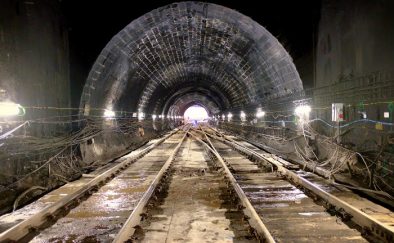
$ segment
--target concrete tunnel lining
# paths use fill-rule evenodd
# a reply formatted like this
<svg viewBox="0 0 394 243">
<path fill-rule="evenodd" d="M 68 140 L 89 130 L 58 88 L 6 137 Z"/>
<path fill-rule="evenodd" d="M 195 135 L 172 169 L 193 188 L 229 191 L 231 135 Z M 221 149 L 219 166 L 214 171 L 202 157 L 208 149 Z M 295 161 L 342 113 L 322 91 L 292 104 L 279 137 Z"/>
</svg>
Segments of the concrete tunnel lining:
<svg viewBox="0 0 394 243">
<path fill-rule="evenodd" d="M 187 90 L 177 96 L 192 97 L 186 93 L 197 92 L 200 86 L 217 95 L 205 95 L 206 101 L 193 99 L 194 102 L 216 104 L 215 110 L 208 111 L 211 113 L 261 104 L 302 91 L 302 83 L 290 56 L 276 38 L 258 23 L 236 11 L 216 4 L 197 2 L 181 2 L 168 5 L 154 10 L 133 21 L 116 35 L 112 39 L 103 50 L 92 67 L 82 94 L 81 103 L 85 115 L 103 115 L 91 108 L 120 110 L 150 114 L 161 114 L 168 111 L 176 103 L 177 99 L 172 99 L 170 94 L 182 89 Z M 208 109 L 213 108 L 207 104 Z"/>
</svg>

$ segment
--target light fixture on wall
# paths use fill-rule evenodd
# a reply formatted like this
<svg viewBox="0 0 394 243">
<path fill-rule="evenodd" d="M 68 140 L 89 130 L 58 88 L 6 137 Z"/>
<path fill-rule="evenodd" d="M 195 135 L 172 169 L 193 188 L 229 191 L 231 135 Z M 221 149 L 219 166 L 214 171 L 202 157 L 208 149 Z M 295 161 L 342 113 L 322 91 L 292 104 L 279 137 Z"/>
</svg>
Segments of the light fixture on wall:
<svg viewBox="0 0 394 243">
<path fill-rule="evenodd" d="M 104 117 L 108 118 L 112 118 L 115 117 L 115 112 L 109 109 L 105 109 L 104 112 Z"/>
<path fill-rule="evenodd" d="M 138 119 L 139 121 L 144 120 L 145 116 L 146 115 L 142 112 L 138 112 Z"/>
<path fill-rule="evenodd" d="M 246 115 L 244 111 L 241 111 L 240 114 L 241 121 L 244 122 L 246 121 Z"/>
<path fill-rule="evenodd" d="M 228 113 L 227 117 L 229 122 L 230 121 L 231 121 L 233 115 L 231 114 L 233 113 Z"/>
<path fill-rule="evenodd" d="M 308 105 L 299 105 L 301 106 L 297 106 L 295 109 L 295 114 L 299 116 L 305 115 L 309 115 L 309 114 L 311 111 L 311 107 Z"/>
<path fill-rule="evenodd" d="M 300 105 L 295 108 L 295 113 L 298 117 L 301 122 L 304 122 L 309 120 L 309 115 L 311 111 L 311 107 L 308 105 Z"/>
<path fill-rule="evenodd" d="M 263 109 L 259 108 L 258 107 L 256 114 L 256 118 L 261 118 L 265 116 L 265 112 L 261 110 Z"/>
<path fill-rule="evenodd" d="M 14 102 L 0 102 L 0 117 L 10 117 L 14 116 L 23 115 L 25 114 L 25 110 L 24 109 L 20 104 L 12 103 Z"/>
</svg>

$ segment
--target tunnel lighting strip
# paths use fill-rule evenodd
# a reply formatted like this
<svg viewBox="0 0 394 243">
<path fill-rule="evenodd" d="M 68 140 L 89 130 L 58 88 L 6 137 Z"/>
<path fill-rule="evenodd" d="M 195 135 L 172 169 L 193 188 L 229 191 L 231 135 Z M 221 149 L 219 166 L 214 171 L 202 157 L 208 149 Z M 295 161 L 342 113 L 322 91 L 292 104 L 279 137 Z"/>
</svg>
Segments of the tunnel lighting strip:
<svg viewBox="0 0 394 243">
<path fill-rule="evenodd" d="M 22 108 L 27 109 L 41 109 L 62 110 L 69 110 L 80 111 L 84 111 L 85 108 L 77 107 L 79 108 L 73 107 L 64 107 L 44 106 L 25 106 Z M 394 103 L 394 100 L 390 100 L 386 101 L 365 103 L 362 105 L 367 106 Z M 290 110 L 278 110 L 274 111 L 274 110 L 265 112 L 266 114 L 281 113 L 290 113 L 294 111 L 289 109 Z M 332 107 L 330 106 L 324 106 L 322 107 L 311 107 L 312 111 L 315 110 L 325 110 L 330 109 L 331 111 Z M 129 114 L 135 113 L 131 111 L 117 110 L 113 111 L 116 112 L 122 113 Z M 100 111 L 102 112 L 106 110 L 103 108 L 97 108 L 91 107 L 90 110 L 93 111 Z M 346 107 L 357 107 L 358 103 L 356 104 L 348 104 L 344 106 Z"/>
<path fill-rule="evenodd" d="M 206 140 L 208 141 L 209 145 L 203 141 L 193 134 L 189 133 L 198 141 L 210 150 L 215 156 L 221 164 L 225 172 L 228 179 L 233 187 L 239 198 L 241 203 L 245 207 L 244 212 L 249 218 L 248 221 L 250 226 L 254 228 L 259 236 L 263 237 L 264 241 L 268 243 L 272 243 L 276 242 L 271 234 L 267 228 L 264 224 L 252 205 L 244 192 L 237 182 L 221 156 L 214 147 L 208 137 L 204 131 L 201 132 L 205 135 Z"/>
<path fill-rule="evenodd" d="M 386 224 L 379 221 L 363 212 L 359 209 L 355 207 L 335 196 L 328 193 L 306 179 L 289 170 L 277 159 L 267 154 L 267 155 L 258 153 L 240 144 L 227 136 L 218 137 L 208 133 L 209 136 L 228 145 L 246 154 L 257 157 L 260 161 L 267 162 L 275 166 L 280 173 L 291 181 L 313 193 L 330 204 L 335 206 L 337 210 L 343 209 L 344 211 L 352 216 L 351 220 L 365 230 L 366 229 L 375 236 L 385 241 L 392 242 L 394 241 L 394 230 Z"/>
<path fill-rule="evenodd" d="M 141 215 L 143 211 L 149 200 L 153 194 L 156 188 L 167 171 L 173 161 L 181 146 L 186 137 L 188 130 L 187 130 L 181 140 L 171 154 L 155 178 L 152 182 L 147 190 L 142 197 L 121 229 L 118 233 L 113 241 L 114 243 L 123 242 L 129 241 L 135 231 L 135 227 L 140 223 L 141 219 Z"/>
<path fill-rule="evenodd" d="M 102 183 L 112 178 L 122 170 L 126 168 L 138 159 L 142 157 L 174 134 L 180 130 L 176 129 L 171 132 L 167 135 L 151 144 L 147 147 L 133 151 L 119 159 L 125 158 L 120 163 L 92 179 L 75 192 L 66 196 L 60 200 L 46 207 L 32 216 L 13 226 L 0 234 L 0 242 L 17 242 L 30 233 L 32 229 L 36 229 L 44 225 L 57 213 L 63 208 L 68 206 L 85 195 L 90 193 Z"/>
<path fill-rule="evenodd" d="M 106 118 L 115 117 L 116 113 L 127 114 L 132 114 L 137 112 L 124 111 L 120 110 L 116 111 L 100 108 L 90 108 L 90 110 L 95 111 L 101 111 L 103 115 L 99 116 L 89 115 L 88 118 Z M 26 120 L 22 121 L 23 122 L 27 121 L 30 122 L 46 124 L 51 123 L 55 124 L 74 123 L 84 121 L 87 119 L 82 119 L 74 120 L 70 119 L 59 121 L 55 121 L 47 122 L 41 120 L 48 119 L 59 118 L 62 116 L 54 116 L 52 117 L 45 117 L 37 119 Z M 25 109 L 33 109 L 64 110 L 69 110 L 81 111 L 85 110 L 81 108 L 63 107 L 53 107 L 25 106 L 23 107 L 17 104 L 14 104 L 19 106 L 21 113 L 17 115 L 20 116 L 25 115 Z M 367 119 L 359 119 L 340 125 L 339 128 L 343 128 L 349 126 L 359 123 L 380 123 L 385 126 L 394 126 L 394 123 L 390 122 Z M 278 118 L 273 115 L 275 113 L 288 113 L 292 110 L 284 110 L 282 111 L 268 111 L 256 112 L 256 118 L 260 118 L 267 115 L 271 116 L 275 119 Z M 338 126 L 330 124 L 329 122 L 319 118 L 314 118 L 307 122 L 310 123 L 319 121 L 330 127 L 338 128 Z M 280 120 L 270 121 L 266 120 L 260 122 L 273 123 L 293 123 L 296 121 L 288 120 Z M 384 102 L 366 103 L 363 105 L 367 106 L 369 105 L 388 104 L 394 102 L 394 101 L 386 101 Z M 330 107 L 312 107 L 311 110 L 331 109 L 331 105 Z M 1 123 L 21 123 L 20 120 L 9 120 Z M 225 120 L 225 114 L 222 114 L 222 116 L 218 115 L 217 118 L 220 119 Z M 167 117 L 164 115 L 157 115 L 156 118 L 162 119 Z M 289 117 L 294 116 L 294 113 L 289 115 L 279 115 L 277 116 Z M 120 117 L 116 117 L 117 120 L 124 119 L 132 119 L 130 118 Z M 356 105 L 350 105 L 350 104 L 345 107 L 356 107 Z M 78 115 L 71 115 L 66 117 L 80 116 Z M 230 119 L 232 116 L 230 114 Z"/>
</svg>

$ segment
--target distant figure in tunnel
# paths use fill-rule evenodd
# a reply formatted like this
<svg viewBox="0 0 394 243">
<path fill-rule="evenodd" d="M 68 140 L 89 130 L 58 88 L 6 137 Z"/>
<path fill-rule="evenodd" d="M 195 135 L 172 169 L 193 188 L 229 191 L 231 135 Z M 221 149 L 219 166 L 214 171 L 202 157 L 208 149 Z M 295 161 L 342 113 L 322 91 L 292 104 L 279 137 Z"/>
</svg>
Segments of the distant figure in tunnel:
<svg viewBox="0 0 394 243">
<path fill-rule="evenodd" d="M 144 130 L 142 126 L 139 126 L 138 129 L 138 134 L 140 137 L 144 137 Z"/>
</svg>

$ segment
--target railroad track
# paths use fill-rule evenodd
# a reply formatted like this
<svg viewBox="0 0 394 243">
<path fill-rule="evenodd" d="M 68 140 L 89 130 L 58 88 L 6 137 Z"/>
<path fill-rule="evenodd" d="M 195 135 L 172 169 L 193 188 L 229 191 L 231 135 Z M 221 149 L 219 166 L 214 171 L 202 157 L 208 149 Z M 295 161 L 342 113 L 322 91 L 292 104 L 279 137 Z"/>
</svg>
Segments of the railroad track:
<svg viewBox="0 0 394 243">
<path fill-rule="evenodd" d="M 171 167 L 167 178 L 167 182 L 161 185 L 161 191 L 149 200 L 148 205 L 144 212 L 144 221 L 141 222 L 132 238 L 133 242 L 245 242 L 259 242 L 239 206 L 239 202 L 231 187 L 228 187 L 227 181 L 217 165 L 212 161 L 204 147 L 192 137 L 189 136 L 185 141 Z M 130 239 L 130 232 L 128 232 L 132 227 L 125 226 L 125 236 L 122 240 Z"/>
<path fill-rule="evenodd" d="M 143 199 L 147 197 L 147 193 L 153 190 L 165 173 L 166 169 L 178 151 L 186 135 L 185 131 L 177 130 L 157 140 L 152 141 L 145 146 L 119 159 L 118 164 L 98 175 L 89 176 L 69 185 L 64 186 L 41 201 L 37 209 L 28 207 L 23 213 L 18 213 L 0 218 L 0 222 L 8 221 L 0 236 L 0 242 L 25 242 L 29 241 L 36 242 L 49 241 L 56 242 L 61 241 L 78 242 L 82 241 L 99 242 L 111 241 L 116 235 L 132 211 L 136 211 L 141 205 Z M 11 218 L 16 218 L 16 222 L 9 223 Z"/>
<path fill-rule="evenodd" d="M 394 214 L 389 210 L 361 197 L 344 187 L 332 183 L 312 173 L 305 172 L 292 164 L 265 152 L 248 143 L 236 141 L 213 130 L 208 131 L 198 131 L 201 136 L 201 140 L 224 165 L 228 167 L 228 176 L 234 178 L 236 186 L 238 186 L 255 211 L 254 217 L 259 218 L 264 226 L 259 230 L 261 235 L 269 242 L 317 242 L 321 241 L 338 242 L 363 242 L 367 241 L 382 242 L 394 242 Z M 214 138 L 213 143 L 209 137 Z M 255 228 L 256 224 L 251 223 Z"/>
<path fill-rule="evenodd" d="M 389 210 L 358 196 L 346 188 L 332 183 L 312 173 L 303 171 L 297 166 L 262 150 L 246 142 L 237 140 L 213 129 L 202 128 L 185 131 L 180 130 L 171 133 L 120 159 L 117 165 L 102 173 L 84 178 L 68 187 L 60 188 L 58 193 L 53 192 L 49 197 L 41 199 L 41 203 L 49 204 L 39 210 L 26 207 L 24 217 L 14 216 L 19 222 L 10 226 L 0 234 L 0 242 L 30 241 L 35 242 L 121 242 L 129 241 L 144 242 L 180 241 L 181 242 L 199 241 L 282 242 L 393 242 L 394 222 L 394 214 Z"/>
</svg>

